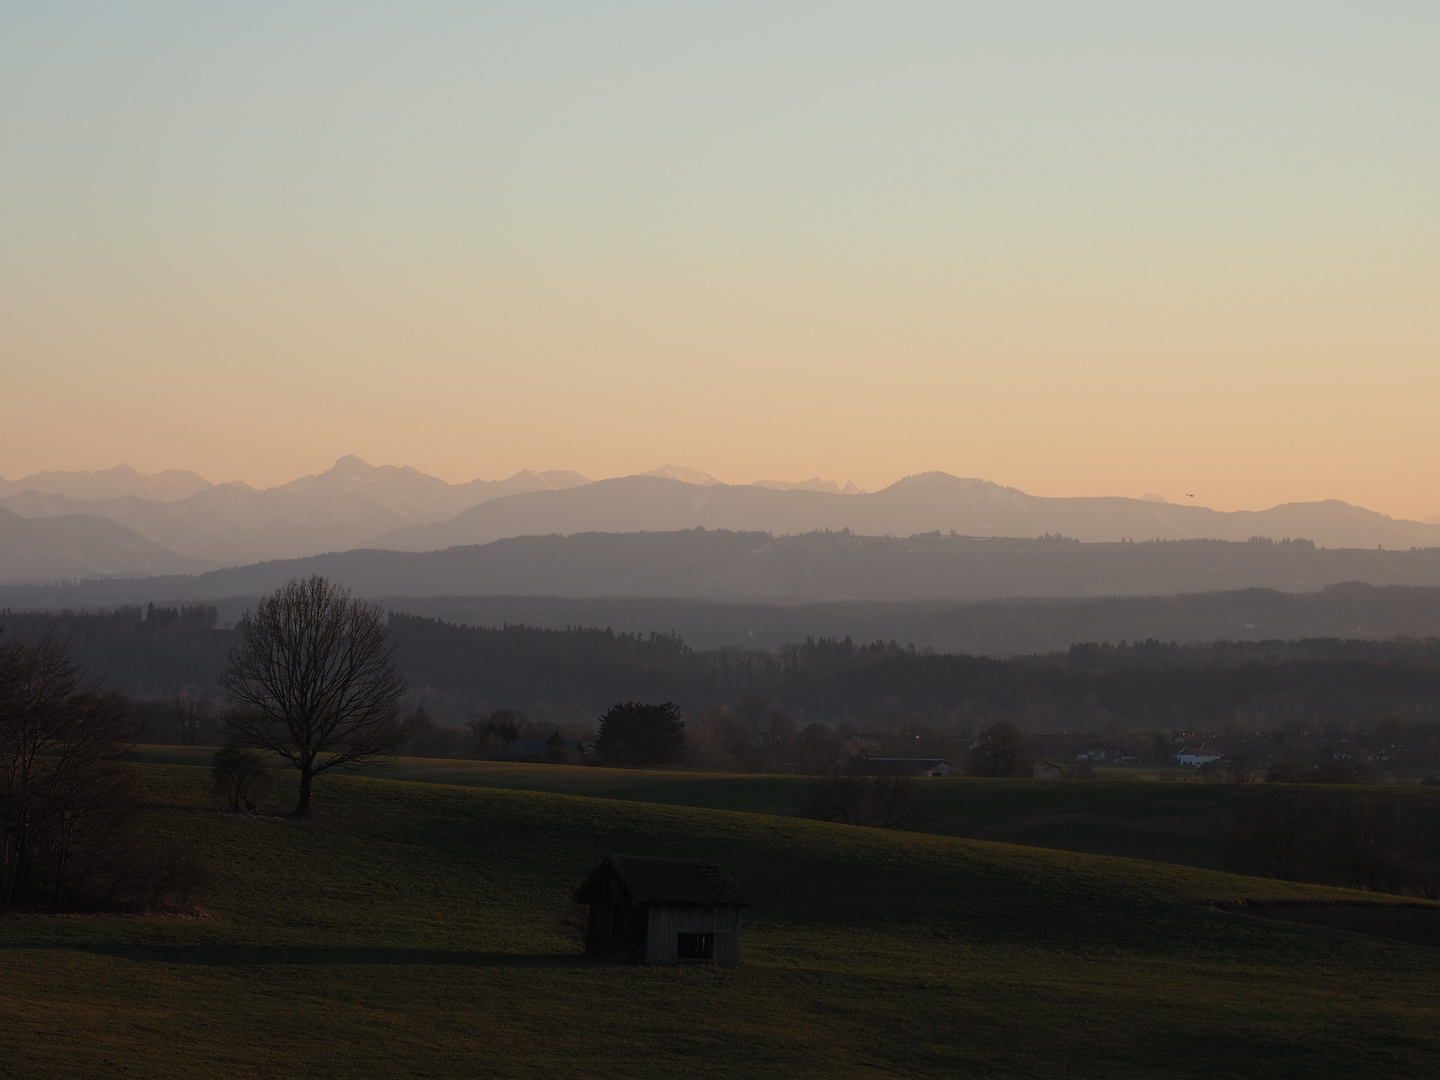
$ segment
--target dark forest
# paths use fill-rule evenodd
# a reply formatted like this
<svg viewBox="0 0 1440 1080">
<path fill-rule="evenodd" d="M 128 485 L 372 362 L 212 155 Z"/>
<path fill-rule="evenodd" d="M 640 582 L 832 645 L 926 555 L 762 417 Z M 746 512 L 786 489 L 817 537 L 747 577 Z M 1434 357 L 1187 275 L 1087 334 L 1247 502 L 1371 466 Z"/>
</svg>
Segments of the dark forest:
<svg viewBox="0 0 1440 1080">
<path fill-rule="evenodd" d="M 619 700 L 674 700 L 689 712 L 759 694 L 788 711 L 800 722 L 868 719 L 898 710 L 932 723 L 978 725 L 993 718 L 1009 718 L 1030 732 L 1067 730 L 1113 723 L 1179 730 L 1226 724 L 1242 714 L 1247 727 L 1270 728 L 1297 721 L 1371 724 L 1384 717 L 1404 716 L 1415 723 L 1440 719 L 1440 639 L 1375 642 L 1328 640 L 1188 645 L 1155 642 L 1073 645 L 1067 652 L 1005 659 L 934 653 L 894 642 L 812 639 L 771 650 L 692 650 L 677 635 L 616 633 L 605 629 L 476 628 L 394 613 L 388 620 L 412 699 L 441 721 L 458 722 L 480 711 L 508 706 L 570 722 L 592 719 Z M 69 639 L 74 657 L 107 687 L 143 700 L 185 693 L 212 698 L 236 634 L 216 627 L 214 608 L 199 606 L 53 615 L 4 613 L 4 633 L 28 637 L 53 628 Z"/>
</svg>

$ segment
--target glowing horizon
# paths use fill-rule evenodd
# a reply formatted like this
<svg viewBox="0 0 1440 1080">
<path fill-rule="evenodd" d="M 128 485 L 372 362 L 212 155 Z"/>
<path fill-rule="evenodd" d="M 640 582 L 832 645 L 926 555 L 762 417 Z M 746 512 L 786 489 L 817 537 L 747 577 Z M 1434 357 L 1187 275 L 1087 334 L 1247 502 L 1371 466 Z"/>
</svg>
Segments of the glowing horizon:
<svg viewBox="0 0 1440 1080">
<path fill-rule="evenodd" d="M 346 453 L 460 482 L 559 468 L 600 480 L 677 462 L 734 483 L 819 477 L 872 490 L 931 469 L 1052 496 L 1158 494 L 1227 511 L 1332 497 L 1409 520 L 1440 514 L 1440 89 L 1440 11 L 1416 5 L 1215 6 L 1180 12 L 1115 2 L 1059 11 L 1042 4 L 907 5 L 871 11 L 830 5 L 428 7 L 262 5 L 228 12 L 175 5 L 40 7 L 0 15 L 0 477 L 127 463 L 145 473 L 177 468 L 264 488 L 325 470 Z"/>
</svg>

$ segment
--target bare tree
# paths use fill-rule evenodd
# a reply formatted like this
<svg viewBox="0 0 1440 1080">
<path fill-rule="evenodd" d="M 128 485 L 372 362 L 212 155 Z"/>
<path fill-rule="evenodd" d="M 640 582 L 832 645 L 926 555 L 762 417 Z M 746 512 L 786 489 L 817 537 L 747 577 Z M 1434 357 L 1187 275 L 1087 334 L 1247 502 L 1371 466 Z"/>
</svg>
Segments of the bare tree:
<svg viewBox="0 0 1440 1080">
<path fill-rule="evenodd" d="M 242 637 L 221 680 L 230 708 L 225 720 L 228 735 L 239 744 L 265 749 L 286 759 L 300 771 L 300 794 L 294 815 L 303 817 L 309 813 L 313 777 L 332 768 L 358 768 L 376 765 L 409 735 L 399 720 L 399 700 L 406 686 L 396 669 L 382 613 L 377 607 L 352 598 L 347 590 L 317 575 L 304 580 L 294 579 L 245 615 L 239 627 Z"/>
<path fill-rule="evenodd" d="M 782 743 L 795 734 L 795 724 L 789 714 L 778 708 L 771 707 L 764 715 L 762 734 L 765 740 L 772 745 Z"/>
<path fill-rule="evenodd" d="M 485 760 L 509 760 L 514 744 L 533 727 L 530 718 L 520 711 L 512 708 L 504 707 L 489 713 L 478 712 L 465 724 L 471 756 Z"/>
<path fill-rule="evenodd" d="M 769 706 L 768 700 L 761 695 L 752 693 L 743 697 L 739 703 L 739 714 L 751 728 L 755 743 L 759 743 L 761 736 L 761 728 L 762 720 Z"/>
<path fill-rule="evenodd" d="M 723 705 L 707 705 L 685 722 L 686 763 L 704 768 L 745 769 L 753 765 L 756 754 L 755 740 L 752 729 Z M 835 759 L 833 753 L 823 764 L 827 765 Z"/>
<path fill-rule="evenodd" d="M 185 902 L 203 883 L 204 863 L 195 850 L 184 844 L 153 845 L 145 831 L 143 790 L 122 758 L 128 748 L 130 722 L 128 702 L 119 694 L 103 692 L 83 680 L 62 639 L 49 635 L 31 639 L 0 639 L 0 908 L 92 909 L 109 907 L 156 908 L 175 895 Z"/>
<path fill-rule="evenodd" d="M 238 747 L 232 743 L 218 749 L 212 759 L 212 792 L 225 800 L 232 813 L 239 813 L 242 808 L 252 812 L 256 809 L 257 800 L 269 790 L 272 774 L 262 755 L 253 750 Z"/>
<path fill-rule="evenodd" d="M 201 707 L 194 695 L 187 692 L 182 692 L 175 695 L 171 703 L 171 720 L 181 744 L 190 747 L 196 743 L 202 719 Z"/>
<path fill-rule="evenodd" d="M 1007 777 L 1028 775 L 1031 759 L 1026 738 L 1013 723 L 1007 720 L 1001 720 L 984 731 L 970 752 L 968 759 L 968 766 L 971 773 L 978 776 Z"/>
<path fill-rule="evenodd" d="M 799 772 L 814 775 L 825 773 L 833 765 L 843 752 L 843 743 L 837 734 L 829 727 L 817 722 L 808 725 L 800 732 L 795 741 Z"/>
<path fill-rule="evenodd" d="M 1264 872 L 1285 880 L 1300 880 L 1310 868 L 1319 844 L 1321 825 L 1317 806 L 1304 787 L 1285 790 L 1271 789 L 1253 805 L 1248 807 L 1238 823 L 1240 839 Z"/>
<path fill-rule="evenodd" d="M 1260 774 L 1254 759 L 1246 755 L 1236 754 L 1224 758 L 1225 775 L 1231 782 L 1242 783 L 1250 783 L 1256 780 Z"/>
</svg>

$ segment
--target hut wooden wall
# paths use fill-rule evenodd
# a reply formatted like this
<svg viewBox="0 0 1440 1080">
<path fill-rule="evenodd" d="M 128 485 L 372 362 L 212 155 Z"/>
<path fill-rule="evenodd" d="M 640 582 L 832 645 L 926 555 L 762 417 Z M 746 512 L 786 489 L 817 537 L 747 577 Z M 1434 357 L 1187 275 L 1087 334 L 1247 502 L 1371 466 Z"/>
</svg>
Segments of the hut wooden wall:
<svg viewBox="0 0 1440 1080">
<path fill-rule="evenodd" d="M 645 960 L 653 964 L 676 963 L 679 933 L 714 933 L 713 962 L 731 965 L 739 963 L 741 916 L 742 909 L 734 905 L 656 905 L 650 906 Z"/>
</svg>

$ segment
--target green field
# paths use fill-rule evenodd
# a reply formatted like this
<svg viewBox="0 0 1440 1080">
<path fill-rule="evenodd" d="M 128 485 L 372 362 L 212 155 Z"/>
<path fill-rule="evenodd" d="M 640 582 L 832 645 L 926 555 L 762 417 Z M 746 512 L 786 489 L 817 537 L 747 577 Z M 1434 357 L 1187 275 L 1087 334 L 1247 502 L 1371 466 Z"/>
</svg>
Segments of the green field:
<svg viewBox="0 0 1440 1080">
<path fill-rule="evenodd" d="M 1255 1076 L 1427 1075 L 1440 1057 L 1440 995 L 1433 948 L 1226 913 L 1212 905 L 1237 901 L 1373 902 L 1370 896 L 1166 865 L 941 837 L 856 829 L 764 815 L 545 793 L 327 776 L 312 821 L 227 815 L 211 808 L 199 767 L 144 764 L 159 828 L 198 840 L 217 875 L 204 918 L 9 918 L 0 920 L 1 1076 L 26 1077 L 680 1076 L 1037 1076 Z M 605 852 L 719 857 L 751 896 L 741 969 L 647 968 L 587 963 L 563 924 L 568 891 Z"/>
<path fill-rule="evenodd" d="M 924 832 L 1166 862 L 1234 872 L 1253 869 L 1237 842 L 1237 826 L 1276 793 L 1275 785 L 1114 781 L 1050 781 L 950 778 L 921 781 L 934 811 Z M 752 775 L 681 770 L 640 770 L 402 757 L 374 775 L 414 781 L 536 791 L 766 814 L 795 815 L 804 799 L 808 778 L 788 775 Z M 1440 862 L 1440 789 L 1393 785 L 1369 789 L 1354 785 L 1319 789 L 1322 794 L 1341 799 L 1367 795 L 1402 802 L 1425 857 Z M 205 748 L 141 747 L 136 758 L 150 763 L 203 764 L 213 751 Z"/>
</svg>

